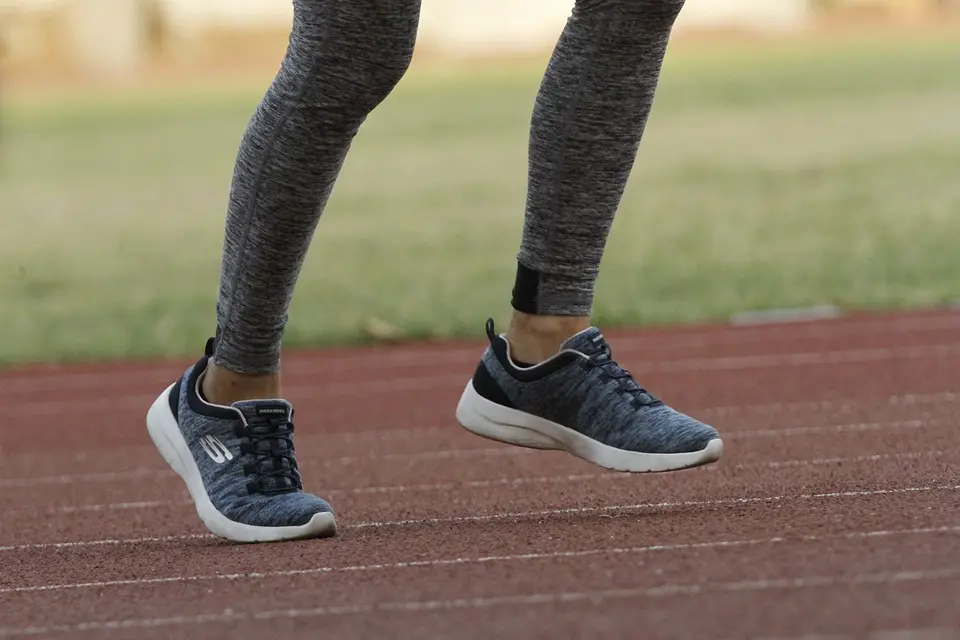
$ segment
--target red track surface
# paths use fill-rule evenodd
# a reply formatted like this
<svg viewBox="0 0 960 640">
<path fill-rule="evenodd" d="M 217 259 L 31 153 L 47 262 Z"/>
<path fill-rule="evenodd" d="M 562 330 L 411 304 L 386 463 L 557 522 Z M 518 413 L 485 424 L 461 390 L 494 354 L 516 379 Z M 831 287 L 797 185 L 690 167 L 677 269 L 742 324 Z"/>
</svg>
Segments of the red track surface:
<svg viewBox="0 0 960 640">
<path fill-rule="evenodd" d="M 308 488 L 329 497 L 339 512 L 340 535 L 332 540 L 249 546 L 228 545 L 205 535 L 179 480 L 167 470 L 147 438 L 142 416 L 155 395 L 186 363 L 45 367 L 0 374 L 0 637 L 146 638 L 379 637 L 402 638 L 716 638 L 795 637 L 960 638 L 960 314 L 947 311 L 749 328 L 713 327 L 610 334 L 617 356 L 650 388 L 673 404 L 718 425 L 726 440 L 725 458 L 713 467 L 654 477 L 606 473 L 567 455 L 511 448 L 473 437 L 453 422 L 452 410 L 478 355 L 479 344 L 436 345 L 292 354 L 286 359 L 288 395 L 298 404 L 300 456 Z"/>
</svg>

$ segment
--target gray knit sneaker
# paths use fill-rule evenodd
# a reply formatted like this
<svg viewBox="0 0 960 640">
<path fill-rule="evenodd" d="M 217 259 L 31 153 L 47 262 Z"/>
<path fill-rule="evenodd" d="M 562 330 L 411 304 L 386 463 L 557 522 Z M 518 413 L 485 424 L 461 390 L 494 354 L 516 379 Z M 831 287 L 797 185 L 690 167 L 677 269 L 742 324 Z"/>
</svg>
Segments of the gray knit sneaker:
<svg viewBox="0 0 960 640">
<path fill-rule="evenodd" d="M 570 338 L 554 357 L 536 366 L 520 367 L 511 360 L 505 336 L 495 334 L 493 320 L 487 320 L 487 331 L 490 345 L 461 397 L 456 414 L 461 425 L 473 433 L 493 440 L 531 448 L 564 451 L 605 468 L 629 472 L 662 472 L 688 468 L 715 462 L 721 457 L 723 444 L 715 429 L 670 408 L 639 385 L 628 371 L 618 365 L 600 331 L 593 326 Z"/>
<path fill-rule="evenodd" d="M 213 534 L 237 542 L 261 542 L 332 536 L 336 531 L 333 511 L 327 501 L 303 492 L 293 444 L 293 407 L 282 399 L 243 401 L 229 406 L 211 405 L 200 396 L 200 382 L 212 351 L 212 340 L 205 355 L 181 379 L 163 392 L 150 409 L 147 416 L 148 431 L 159 451 L 170 466 L 185 482 L 201 519 Z"/>
</svg>

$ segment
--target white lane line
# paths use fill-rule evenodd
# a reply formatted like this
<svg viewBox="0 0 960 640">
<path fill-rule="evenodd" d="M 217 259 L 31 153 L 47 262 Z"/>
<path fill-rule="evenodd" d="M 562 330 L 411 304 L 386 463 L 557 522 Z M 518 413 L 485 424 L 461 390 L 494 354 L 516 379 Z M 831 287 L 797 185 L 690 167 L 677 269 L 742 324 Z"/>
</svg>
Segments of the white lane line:
<svg viewBox="0 0 960 640">
<path fill-rule="evenodd" d="M 886 403 L 893 406 L 933 405 L 960 401 L 960 393 L 951 391 L 928 393 L 897 394 L 882 398 L 856 398 L 833 400 L 796 401 L 695 408 L 688 412 L 704 419 L 741 414 L 755 415 L 790 414 L 811 411 L 829 411 L 835 414 L 850 413 L 865 404 Z M 117 399 L 107 398 L 78 403 L 48 399 L 30 409 L 37 415 L 70 415 L 75 417 L 85 409 L 94 412 L 117 409 Z M 347 433 L 337 433 L 321 436 L 326 439 L 356 440 L 369 438 L 378 439 L 412 436 L 421 431 L 436 431 L 445 430 L 449 427 L 429 427 L 395 431 L 370 429 Z M 137 397 L 127 397 L 121 401 L 139 409 L 146 407 L 156 398 L 154 394 Z M 290 396 L 302 395 L 307 398 L 316 395 L 316 387 L 287 387 Z M 319 437 L 307 435 L 304 439 Z M 23 406 L 30 403 L 18 403 Z"/>
<path fill-rule="evenodd" d="M 676 350 L 725 345 L 744 345 L 767 341 L 785 333 L 792 339 L 801 339 L 841 337 L 850 333 L 886 335 L 892 333 L 941 331 L 960 328 L 960 314 L 945 313 L 941 316 L 914 318 L 865 318 L 861 320 L 847 320 L 840 324 L 827 322 L 785 327 L 779 326 L 714 329 L 669 335 L 659 332 L 643 336 L 616 336 L 614 346 L 618 354 L 639 354 L 648 352 L 650 348 Z M 475 364 L 484 346 L 482 340 L 466 343 L 435 346 L 429 345 L 413 345 L 395 350 L 374 349 L 354 351 L 346 355 L 328 352 L 306 359 L 299 353 L 292 354 L 284 368 L 287 376 L 303 376 L 334 373 L 338 375 L 367 370 L 373 362 L 376 367 L 422 367 L 426 361 L 435 367 L 439 365 L 454 366 Z M 46 374 L 30 374 L 22 378 L 6 376 L 1 397 L 25 393 L 112 389 L 121 378 L 125 384 L 163 385 L 167 377 L 180 375 L 190 363 L 189 359 L 179 359 L 175 362 L 161 363 L 145 368 L 111 372 L 72 371 L 70 367 Z"/>
<path fill-rule="evenodd" d="M 860 349 L 745 356 L 690 358 L 630 365 L 630 370 L 638 376 L 660 373 L 676 373 L 714 371 L 738 371 L 831 364 L 849 364 L 933 358 L 948 358 L 960 356 L 960 343 L 901 347 Z M 462 388 L 469 377 L 469 371 L 460 376 L 446 375 L 407 375 L 403 377 L 319 385 L 291 385 L 286 387 L 286 394 L 291 397 L 301 396 L 321 400 L 336 398 L 367 396 L 373 394 L 448 390 L 452 393 Z M 144 409 L 155 399 L 155 394 L 141 394 L 121 398 L 96 398 L 80 401 L 61 401 L 53 398 L 36 401 L 16 402 L 21 415 L 69 415 L 75 417 L 78 413 Z"/>
<path fill-rule="evenodd" d="M 538 518 L 554 516 L 598 514 L 695 507 L 735 506 L 751 504 L 776 503 L 795 501 L 813 501 L 924 493 L 928 492 L 960 490 L 960 485 L 940 485 L 934 486 L 821 493 L 691 501 L 684 501 L 653 503 L 641 503 L 630 505 L 614 505 L 599 507 L 579 507 L 485 515 L 444 517 L 375 522 L 364 522 L 346 526 L 347 529 L 382 528 L 418 525 L 452 524 L 471 522 L 487 522 Z"/>
<path fill-rule="evenodd" d="M 160 618 L 130 618 L 108 621 L 96 621 L 41 627 L 0 628 L 0 637 L 18 637 L 59 633 L 75 633 L 180 626 L 197 626 L 206 624 L 276 620 L 392 612 L 413 613 L 495 608 L 500 607 L 569 604 L 589 604 L 595 606 L 612 601 L 663 598 L 678 596 L 696 596 L 715 593 L 749 593 L 844 586 L 894 585 L 924 581 L 948 580 L 960 577 L 960 569 L 943 569 L 890 572 L 866 573 L 852 575 L 803 577 L 733 582 L 701 583 L 684 585 L 668 584 L 662 586 L 569 592 L 540 593 L 492 597 L 463 598 L 446 600 L 385 602 L 304 609 L 282 609 L 250 613 L 228 610 L 221 613 Z"/>
<path fill-rule="evenodd" d="M 881 422 L 863 422 L 837 425 L 809 426 L 770 430 L 761 430 L 734 432 L 723 434 L 723 439 L 730 441 L 753 438 L 788 437 L 817 434 L 888 430 L 903 430 L 918 429 L 942 426 L 946 424 L 954 424 L 956 420 L 935 419 L 937 420 L 912 420 Z"/>
<path fill-rule="evenodd" d="M 608 555 L 619 555 L 769 545 L 785 543 L 809 543 L 832 540 L 860 540 L 919 535 L 960 533 L 960 525 L 953 526 L 829 534 L 823 535 L 806 535 L 791 537 L 775 537 L 741 540 L 720 540 L 688 543 L 565 551 L 474 557 L 463 557 L 335 567 L 329 566 L 289 570 L 149 578 L 0 588 L 0 593 L 16 593 L 43 592 L 124 586 L 136 586 L 214 581 L 239 581 L 348 572 L 365 572 L 423 567 L 433 567 L 574 558 Z"/>
<path fill-rule="evenodd" d="M 833 400 L 818 400 L 739 405 L 730 405 L 718 407 L 708 407 L 692 411 L 696 415 L 718 417 L 740 414 L 763 415 L 817 411 L 836 413 L 846 413 L 860 409 L 864 405 L 876 405 L 885 404 L 897 407 L 910 407 L 919 405 L 944 404 L 960 401 L 960 393 L 952 391 L 939 391 L 941 392 L 896 394 L 882 398 L 852 398 Z"/>
<path fill-rule="evenodd" d="M 49 514 L 100 513 L 98 512 L 105 512 L 139 510 L 147 510 L 162 507 L 172 507 L 176 506 L 183 507 L 189 506 L 194 503 L 189 500 L 178 500 L 176 501 L 137 501 L 99 504 L 75 505 L 56 507 L 47 509 L 45 512 Z"/>
<path fill-rule="evenodd" d="M 836 634 L 825 634 L 813 633 L 799 636 L 779 637 L 772 637 L 762 636 L 753 638 L 750 640 L 852 640 L 851 636 Z"/>
<path fill-rule="evenodd" d="M 960 355 L 960 343 L 886 348 L 874 348 L 815 352 L 707 358 L 688 358 L 649 364 L 631 368 L 636 373 L 703 371 L 723 371 L 744 370 L 829 364 L 841 364 L 879 362 L 896 359 L 942 358 Z"/>
<path fill-rule="evenodd" d="M 753 438 L 789 437 L 816 434 L 887 430 L 902 430 L 938 427 L 948 424 L 953 424 L 953 420 L 939 419 L 915 420 L 867 422 L 834 425 L 806 426 L 778 429 L 765 429 L 738 431 L 724 430 L 723 439 L 730 441 Z M 334 465 L 350 465 L 373 460 L 402 460 L 406 461 L 459 459 L 463 458 L 536 455 L 543 452 L 513 447 L 498 446 L 491 448 L 441 450 L 416 453 L 380 453 L 372 452 L 366 455 L 329 458 L 302 464 L 303 469 L 322 468 Z M 174 474 L 166 469 L 137 469 L 137 470 L 102 473 L 87 473 L 15 478 L 0 478 L 0 488 L 30 488 L 36 486 L 124 481 L 151 478 L 173 478 Z M 404 432 L 414 437 L 420 437 L 415 429 Z M 307 439 L 308 444 L 313 439 L 320 441 L 320 437 Z M 429 435 L 427 428 L 419 433 Z M 429 428 L 430 431 L 440 431 L 440 428 Z M 301 442 L 301 455 L 305 448 Z M 456 430 L 455 426 L 445 430 Z"/>
<path fill-rule="evenodd" d="M 406 454 L 396 453 L 357 455 L 322 459 L 318 463 L 302 464 L 302 468 L 328 467 L 336 465 L 348 466 L 369 461 L 397 460 L 402 461 L 442 460 L 487 457 L 504 457 L 529 455 L 533 451 L 519 448 L 498 446 L 494 448 L 460 449 L 442 450 Z M 147 470 L 122 471 L 110 473 L 81 474 L 0 479 L 0 488 L 16 487 L 21 488 L 28 488 L 36 484 L 45 485 L 73 484 L 81 482 L 91 483 L 141 479 L 149 477 L 175 477 L 172 471 L 160 469 Z M 300 445 L 300 456 L 304 448 Z"/>
<path fill-rule="evenodd" d="M 211 534 L 192 534 L 190 535 L 177 535 L 150 537 L 107 539 L 78 541 L 27 544 L 0 546 L 0 552 L 48 550 L 57 550 L 79 548 L 156 544 L 164 544 L 173 542 L 182 543 L 197 540 L 213 540 L 217 538 Z"/>
<path fill-rule="evenodd" d="M 884 404 L 894 407 L 909 407 L 951 404 L 960 401 L 960 393 L 949 391 L 927 393 L 894 394 L 883 398 L 849 398 L 845 399 L 783 402 L 707 407 L 687 410 L 693 415 L 709 421 L 715 418 L 729 418 L 741 414 L 761 416 L 769 416 L 813 412 L 829 412 L 833 416 L 861 411 L 863 407 Z M 366 429 L 354 432 L 341 432 L 319 435 L 305 434 L 300 436 L 301 444 L 316 441 L 329 442 L 370 440 L 377 441 L 427 437 L 435 433 L 449 432 L 452 426 L 432 426 L 400 430 L 386 430 Z M 106 474 L 75 474 L 46 477 L 63 479 L 47 481 L 54 484 L 63 484 L 84 481 L 84 477 Z M 0 488 L 10 486 L 24 486 L 20 483 L 30 480 L 19 478 L 0 478 Z M 777 435 L 782 430 L 760 430 L 740 433 L 754 435 Z M 47 457 L 32 453 L 25 453 L 14 456 L 8 456 L 8 460 L 15 457 L 20 460 Z M 809 429 L 799 433 L 812 433 L 822 427 L 800 427 L 794 429 Z M 863 424 L 890 425 L 904 424 L 901 422 L 876 422 Z M 148 446 L 136 447 L 144 452 L 153 450 Z M 142 470 L 136 470 L 117 474 L 138 473 Z M 115 479 L 123 479 L 128 476 L 117 475 Z"/>
<path fill-rule="evenodd" d="M 747 463 L 735 465 L 736 469 L 764 468 L 781 468 L 830 465 L 881 461 L 896 460 L 912 460 L 930 458 L 937 458 L 947 455 L 957 455 L 954 451 L 933 450 L 925 452 L 907 452 L 891 454 L 874 454 L 850 457 L 827 457 L 810 460 L 800 459 L 796 460 L 774 461 L 755 463 Z M 706 467 L 702 471 L 717 471 L 721 467 Z"/>
<path fill-rule="evenodd" d="M 853 640 L 852 636 L 832 634 L 806 634 L 806 635 L 789 638 L 778 638 L 774 637 L 770 638 L 762 637 L 753 640 Z"/>
<path fill-rule="evenodd" d="M 878 630 L 866 633 L 862 638 L 867 640 L 960 640 L 960 627 L 955 629 L 943 628 L 913 628 Z M 857 636 L 838 634 L 806 634 L 801 636 L 763 636 L 754 638 L 751 640 L 854 640 Z"/>
<path fill-rule="evenodd" d="M 81 483 L 111 483 L 119 481 L 137 480 L 170 477 L 174 475 L 172 471 L 160 469 L 137 469 L 137 470 L 113 472 L 80 474 L 68 474 L 52 476 L 48 476 L 13 478 L 6 478 L 0 479 L 0 488 L 31 488 L 37 486 L 62 485 L 71 485 Z"/>
<path fill-rule="evenodd" d="M 625 481 L 636 477 L 625 473 L 601 472 L 595 473 L 513 478 L 505 477 L 483 480 L 405 485 L 393 485 L 332 489 L 321 491 L 326 496 L 424 492 L 484 488 L 503 486 L 517 487 L 531 485 L 561 484 L 591 481 Z M 945 455 L 954 455 L 954 451 L 932 450 L 925 452 L 906 452 L 890 454 L 877 454 L 849 457 L 833 457 L 742 463 L 726 467 L 711 466 L 700 469 L 693 473 L 711 473 L 731 468 L 736 470 L 769 468 L 770 469 L 888 461 L 893 460 L 911 460 L 941 457 Z M 167 500 L 143 501 L 58 506 L 48 508 L 45 513 L 62 514 L 146 509 L 193 505 L 192 501 L 185 499 L 173 501 Z M 36 509 L 22 509 L 20 513 L 35 513 Z"/>
<path fill-rule="evenodd" d="M 960 485 L 938 485 L 932 486 L 791 495 L 785 495 L 689 501 L 611 505 L 600 507 L 580 507 L 470 516 L 463 516 L 364 522 L 342 525 L 338 529 L 346 530 L 373 528 L 404 527 L 412 525 L 428 525 L 473 522 L 491 522 L 505 520 L 537 519 L 554 516 L 605 514 L 621 512 L 626 513 L 637 511 L 695 507 L 724 507 L 750 504 L 779 503 L 794 501 L 818 501 L 938 492 L 960 491 Z M 60 543 L 40 543 L 0 546 L 0 552 L 83 547 L 201 539 L 212 539 L 213 536 L 192 535 L 179 537 L 116 539 L 86 541 L 72 541 Z"/>
<path fill-rule="evenodd" d="M 356 495 L 456 490 L 464 488 L 488 488 L 502 486 L 516 487 L 528 485 L 561 484 L 591 481 L 622 481 L 636 478 L 632 475 L 624 473 L 606 472 L 602 473 L 578 474 L 525 478 L 500 478 L 488 480 L 410 485 L 392 485 L 333 490 L 326 492 L 332 495 L 352 494 Z M 851 457 L 832 457 L 736 464 L 731 467 L 738 470 L 747 469 L 768 468 L 773 469 L 812 466 L 821 466 L 894 460 L 911 460 L 942 457 L 946 455 L 956 455 L 953 451 L 934 450 L 926 452 L 866 455 Z M 712 466 L 701 468 L 700 473 L 710 473 L 719 471 L 725 467 Z"/>
<path fill-rule="evenodd" d="M 946 628 L 910 629 L 903 629 L 876 631 L 869 634 L 868 640 L 956 640 L 960 639 L 960 627 L 952 629 Z"/>
</svg>

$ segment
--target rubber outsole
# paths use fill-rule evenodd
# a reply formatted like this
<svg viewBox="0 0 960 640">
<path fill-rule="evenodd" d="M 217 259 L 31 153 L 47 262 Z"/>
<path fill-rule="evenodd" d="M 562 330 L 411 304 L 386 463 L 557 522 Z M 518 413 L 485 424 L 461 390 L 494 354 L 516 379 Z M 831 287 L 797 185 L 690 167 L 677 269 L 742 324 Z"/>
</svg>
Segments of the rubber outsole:
<svg viewBox="0 0 960 640">
<path fill-rule="evenodd" d="M 628 451 L 605 445 L 563 425 L 514 409 L 503 406 L 486 399 L 477 392 L 469 381 L 461 397 L 456 412 L 457 421 L 471 433 L 495 441 L 534 449 L 563 451 L 609 470 L 633 473 L 656 473 L 683 470 L 716 462 L 721 458 L 723 450 L 722 439 L 712 439 L 701 451 L 666 454 L 656 454 Z"/>
<path fill-rule="evenodd" d="M 211 533 L 231 541 L 243 543 L 272 542 L 327 537 L 337 534 L 334 515 L 328 512 L 315 514 L 310 521 L 300 526 L 266 527 L 242 524 L 229 519 L 216 509 L 206 492 L 199 469 L 180 430 L 179 426 L 169 407 L 168 395 L 174 385 L 170 385 L 157 399 L 148 411 L 146 421 L 149 434 L 158 450 L 166 462 L 185 483 L 201 520 Z"/>
</svg>

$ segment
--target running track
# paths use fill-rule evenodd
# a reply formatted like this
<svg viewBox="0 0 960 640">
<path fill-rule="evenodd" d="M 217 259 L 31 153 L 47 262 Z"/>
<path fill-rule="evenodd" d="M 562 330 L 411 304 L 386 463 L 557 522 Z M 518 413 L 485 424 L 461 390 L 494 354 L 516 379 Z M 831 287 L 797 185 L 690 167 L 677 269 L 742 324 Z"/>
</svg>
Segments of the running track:
<svg viewBox="0 0 960 640">
<path fill-rule="evenodd" d="M 642 332 L 610 332 L 616 355 L 651 391 L 717 425 L 726 437 L 725 459 L 714 467 L 658 476 L 608 474 L 566 455 L 509 448 L 466 434 L 452 419 L 453 408 L 478 355 L 478 344 L 427 345 L 291 354 L 286 358 L 288 395 L 298 404 L 299 450 L 308 488 L 331 498 L 339 513 L 340 535 L 334 540 L 236 547 L 205 536 L 179 480 L 166 470 L 146 435 L 142 416 L 157 392 L 183 369 L 184 362 L 37 368 L 0 373 L 0 638 L 445 638 L 853 638 L 942 640 L 960 635 L 960 312 L 931 311 L 907 315 L 860 316 L 790 325 L 692 327 Z"/>
</svg>

